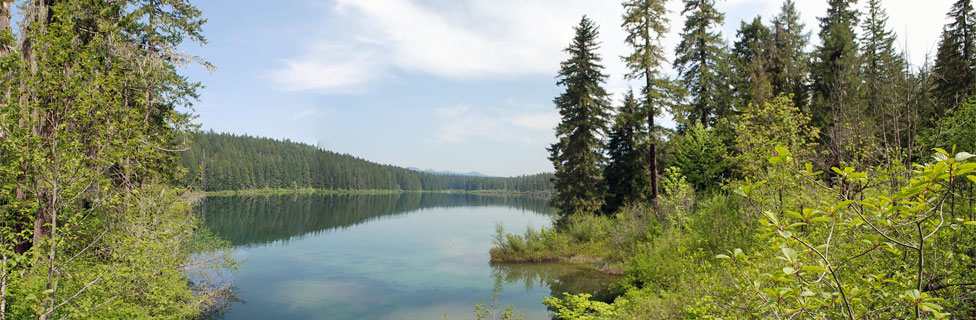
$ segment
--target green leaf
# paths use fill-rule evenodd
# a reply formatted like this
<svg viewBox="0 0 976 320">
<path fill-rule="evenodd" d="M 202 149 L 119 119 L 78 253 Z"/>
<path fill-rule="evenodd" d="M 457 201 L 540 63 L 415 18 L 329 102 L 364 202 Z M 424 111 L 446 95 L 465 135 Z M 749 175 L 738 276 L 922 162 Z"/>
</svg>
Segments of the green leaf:
<svg viewBox="0 0 976 320">
<path fill-rule="evenodd" d="M 975 183 L 976 183 L 976 176 L 972 175 L 968 175 L 967 178 L 971 181 Z"/>
<path fill-rule="evenodd" d="M 976 226 L 976 221 L 967 221 L 963 223 L 964 225 L 971 226 Z"/>
<path fill-rule="evenodd" d="M 775 214 L 772 214 L 774 213 L 768 211 L 764 211 L 763 213 L 773 224 L 778 226 L 779 225 L 779 221 Z"/>
<path fill-rule="evenodd" d="M 789 150 L 784 147 L 780 145 L 778 145 L 775 147 L 775 151 L 779 154 L 779 156 L 784 158 L 788 156 L 790 156 Z"/>
<path fill-rule="evenodd" d="M 734 193 L 743 197 L 748 198 L 748 195 L 744 192 L 742 188 L 738 188 L 734 190 Z"/>
<path fill-rule="evenodd" d="M 955 159 L 958 161 L 964 161 L 976 156 L 970 153 L 966 152 L 961 152 L 956 154 Z"/>
<path fill-rule="evenodd" d="M 809 220 L 812 222 L 823 222 L 827 223 L 830 222 L 830 219 L 825 217 L 815 217 Z"/>
<path fill-rule="evenodd" d="M 798 219 L 803 219 L 803 217 L 800 213 L 794 212 L 796 211 L 787 210 L 786 212 L 787 214 L 792 216 Z"/>
<path fill-rule="evenodd" d="M 805 266 L 800 269 L 804 272 L 809 273 L 825 273 L 829 271 L 824 268 L 819 266 L 811 265 L 809 266 Z"/>
<path fill-rule="evenodd" d="M 778 231 L 779 235 L 783 237 L 784 238 L 791 238 L 793 235 L 794 234 L 790 231 Z"/>
<path fill-rule="evenodd" d="M 796 273 L 796 270 L 793 268 L 788 266 L 783 268 L 783 272 L 788 275 L 792 275 Z"/>
<path fill-rule="evenodd" d="M 794 223 L 786 227 L 788 228 L 785 229 L 792 229 L 798 227 L 807 225 L 807 223 L 801 222 L 797 222 L 799 223 Z"/>
<path fill-rule="evenodd" d="M 740 256 L 744 256 L 744 254 L 743 250 L 739 248 L 735 248 L 734 251 L 733 256 L 737 256 L 736 257 Z"/>
<path fill-rule="evenodd" d="M 839 175 L 844 175 L 845 173 L 840 169 L 836 167 L 831 167 L 831 170 Z"/>
<path fill-rule="evenodd" d="M 730 259 L 732 258 L 727 255 L 723 254 L 719 254 L 715 256 L 715 258 L 720 259 Z"/>
<path fill-rule="evenodd" d="M 884 247 L 882 248 L 890 253 L 897 255 L 901 255 L 902 253 L 900 250 L 896 249 L 894 244 L 886 242 Z"/>
</svg>

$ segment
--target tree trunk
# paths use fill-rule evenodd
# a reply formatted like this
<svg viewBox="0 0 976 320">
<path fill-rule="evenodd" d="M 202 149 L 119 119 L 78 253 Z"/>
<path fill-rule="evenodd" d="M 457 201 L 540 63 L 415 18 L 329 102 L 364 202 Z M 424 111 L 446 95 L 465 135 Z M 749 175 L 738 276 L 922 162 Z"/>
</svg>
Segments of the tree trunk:
<svg viewBox="0 0 976 320">
<path fill-rule="evenodd" d="M 25 16 L 25 21 L 22 25 L 22 38 L 21 47 L 23 60 L 30 69 L 30 74 L 38 71 L 34 56 L 32 39 L 27 35 L 32 27 L 37 26 L 41 33 L 54 20 L 52 9 L 57 0 L 33 0 L 28 7 Z M 35 189 L 42 205 L 37 210 L 35 215 L 33 241 L 31 245 L 37 244 L 40 239 L 49 235 L 50 227 L 45 225 L 50 222 L 48 204 L 52 203 L 50 193 L 40 189 L 35 181 Z M 51 130 L 42 127 L 42 116 L 39 111 L 44 106 L 38 106 L 30 110 L 23 110 L 26 115 L 29 111 L 32 120 L 31 131 L 33 136 L 38 137 L 52 134 Z M 21 92 L 23 93 L 21 100 L 22 108 L 32 105 L 28 99 L 39 99 L 43 104 L 43 99 L 34 96 L 29 89 L 22 84 Z M 21 166 L 22 172 L 26 173 L 28 169 L 27 163 L 23 162 Z M 26 182 L 26 178 L 19 178 L 22 182 Z M 51 139 L 41 139 L 46 141 Z"/>
<path fill-rule="evenodd" d="M 653 102 L 651 99 L 652 81 L 651 77 L 652 73 L 651 68 L 646 68 L 644 74 L 646 82 L 646 99 L 648 114 L 648 128 L 650 149 L 649 152 L 649 168 L 651 180 L 651 199 L 656 209 L 658 203 L 659 189 L 659 183 L 657 165 L 656 148 L 655 125 L 654 118 L 655 112 Z M 650 50 L 651 45 L 649 37 L 645 37 L 645 49 Z M 646 34 L 650 34 L 649 30 Z"/>
</svg>

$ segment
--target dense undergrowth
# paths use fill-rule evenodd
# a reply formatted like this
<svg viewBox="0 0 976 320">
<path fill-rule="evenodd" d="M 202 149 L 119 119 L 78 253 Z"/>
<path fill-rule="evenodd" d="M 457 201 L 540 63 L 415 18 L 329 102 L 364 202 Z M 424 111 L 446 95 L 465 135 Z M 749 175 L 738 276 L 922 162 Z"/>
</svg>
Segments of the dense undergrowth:
<svg viewBox="0 0 976 320">
<path fill-rule="evenodd" d="M 908 179 L 899 178 L 908 172 L 901 166 L 892 171 L 880 167 L 863 171 L 840 169 L 836 177 L 825 178 L 794 159 L 787 150 L 781 149 L 782 155 L 772 156 L 768 178 L 757 183 L 742 181 L 726 185 L 726 190 L 694 198 L 693 193 L 683 193 L 684 200 L 666 196 L 657 211 L 639 206 L 626 207 L 613 216 L 581 215 L 568 217 L 560 229 L 528 230 L 520 235 L 499 233 L 491 259 L 501 261 L 543 261 L 560 260 L 597 261 L 606 271 L 623 273 L 623 280 L 611 287 L 620 296 L 611 304 L 588 300 L 586 295 L 568 295 L 544 301 L 560 319 L 631 319 L 788 318 L 792 317 L 830 319 L 838 318 L 883 319 L 914 317 L 917 307 L 920 318 L 966 317 L 973 315 L 973 256 L 976 243 L 973 202 L 948 195 L 969 190 L 975 165 L 967 152 L 953 154 L 939 150 L 928 164 L 914 166 Z M 688 205 L 663 206 L 677 200 Z"/>
<path fill-rule="evenodd" d="M 929 156 L 914 158 L 897 149 L 875 153 L 863 149 L 864 161 L 844 161 L 823 171 L 824 158 L 814 143 L 818 132 L 803 125 L 810 120 L 786 102 L 754 109 L 733 127 L 735 150 L 725 161 L 736 164 L 736 177 L 713 182 L 705 188 L 695 188 L 678 167 L 666 170 L 661 186 L 664 191 L 656 206 L 648 201 L 631 203 L 611 215 L 596 213 L 576 213 L 562 216 L 552 229 L 528 230 L 521 234 L 508 234 L 500 229 L 491 252 L 494 261 L 575 261 L 593 263 L 608 272 L 622 273 L 624 279 L 610 287 L 618 296 L 613 303 L 594 301 L 584 294 L 549 298 L 544 302 L 561 319 L 776 319 L 799 318 L 825 319 L 970 318 L 976 316 L 976 211 L 974 195 L 976 164 L 974 155 L 957 148 L 931 149 Z M 688 134 L 715 134 L 701 130 Z M 964 104 L 962 110 L 973 108 L 973 104 Z"/>
</svg>

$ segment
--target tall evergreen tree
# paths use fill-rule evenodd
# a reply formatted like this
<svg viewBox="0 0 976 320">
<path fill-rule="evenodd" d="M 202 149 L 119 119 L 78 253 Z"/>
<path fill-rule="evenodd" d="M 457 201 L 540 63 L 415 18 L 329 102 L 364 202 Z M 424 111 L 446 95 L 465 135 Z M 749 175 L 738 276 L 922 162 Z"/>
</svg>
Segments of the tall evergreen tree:
<svg viewBox="0 0 976 320">
<path fill-rule="evenodd" d="M 821 43 L 815 51 L 812 70 L 813 86 L 813 99 L 810 108 L 814 125 L 821 128 L 823 143 L 829 153 L 829 165 L 838 163 L 845 156 L 844 143 L 851 138 L 848 129 L 856 121 L 848 118 L 861 115 L 857 107 L 858 95 L 858 54 L 854 28 L 857 23 L 858 14 L 854 6 L 855 0 L 830 0 L 827 15 L 820 18 L 821 29 L 820 34 Z"/>
<path fill-rule="evenodd" d="M 737 33 L 738 38 L 732 50 L 733 55 L 732 64 L 734 73 L 732 81 L 737 105 L 755 104 L 759 105 L 772 98 L 773 92 L 771 81 L 772 75 L 770 71 L 771 61 L 770 50 L 772 46 L 772 37 L 770 29 L 763 25 L 761 17 L 756 17 L 750 24 L 742 20 L 740 28 Z"/>
<path fill-rule="evenodd" d="M 902 112 L 895 102 L 898 96 L 904 93 L 904 71 L 906 63 L 894 47 L 895 35 L 887 29 L 887 21 L 888 17 L 879 0 L 869 0 L 867 13 L 863 25 L 864 34 L 861 39 L 861 45 L 862 77 L 865 87 L 863 100 L 871 123 L 881 135 L 882 139 L 888 147 L 897 145 L 897 140 L 894 140 L 896 130 L 899 126 L 893 122 L 900 118 L 898 114 Z"/>
<path fill-rule="evenodd" d="M 623 16 L 624 22 L 622 26 L 628 33 L 626 41 L 634 51 L 629 55 L 623 57 L 629 69 L 628 78 L 633 79 L 643 78 L 645 82 L 642 92 L 643 98 L 643 111 L 647 119 L 647 126 L 649 142 L 648 162 L 650 167 L 651 199 L 656 201 L 659 193 L 659 180 L 657 164 L 657 134 L 658 128 L 655 124 L 654 117 L 660 114 L 662 109 L 674 107 L 674 93 L 677 88 L 673 81 L 661 72 L 661 66 L 665 62 L 664 49 L 661 43 L 662 38 L 668 31 L 669 20 L 667 17 L 666 0 L 630 0 L 622 3 L 625 12 Z"/>
<path fill-rule="evenodd" d="M 558 209 L 563 218 L 573 214 L 597 212 L 602 206 L 605 187 L 602 175 L 602 166 L 604 162 L 603 147 L 601 137 L 605 135 L 611 107 L 608 92 L 601 86 L 607 77 L 600 62 L 597 25 L 585 15 L 575 29 L 575 36 L 572 42 L 565 50 L 571 57 L 561 63 L 557 84 L 566 88 L 564 93 L 555 98 L 554 102 L 561 116 L 561 121 L 555 130 L 558 141 L 549 147 L 550 157 L 556 171 L 552 182 L 557 193 L 551 201 L 553 206 Z"/>
<path fill-rule="evenodd" d="M 807 83 L 809 76 L 809 55 L 806 51 L 806 47 L 809 41 L 810 34 L 804 30 L 805 26 L 800 20 L 800 15 L 795 6 L 795 0 L 787 0 L 782 4 L 780 12 L 772 21 L 772 45 L 770 49 L 770 68 L 772 89 L 775 94 L 792 94 L 794 105 L 802 110 L 806 108 L 809 97 L 809 92 Z"/>
<path fill-rule="evenodd" d="M 725 54 L 726 46 L 718 29 L 724 21 L 724 15 L 715 9 L 714 0 L 686 0 L 682 14 L 687 16 L 682 34 L 682 40 L 676 48 L 676 59 L 674 63 L 692 99 L 689 105 L 679 112 L 683 118 L 680 122 L 688 121 L 684 126 L 689 126 L 695 122 L 707 127 L 713 125 L 718 117 L 727 117 L 731 114 L 730 87 L 727 81 L 728 59 Z"/>
<path fill-rule="evenodd" d="M 951 8 L 948 14 L 951 22 L 944 27 L 933 70 L 934 76 L 934 93 L 937 103 L 928 118 L 940 117 L 948 110 L 954 107 L 960 102 L 973 95 L 976 88 L 976 15 L 971 0 L 958 0 Z"/>
<path fill-rule="evenodd" d="M 633 92 L 629 90 L 624 99 L 623 104 L 617 114 L 614 125 L 610 134 L 607 148 L 609 156 L 609 161 L 604 172 L 607 188 L 606 202 L 603 208 L 604 213 L 613 214 L 622 206 L 629 204 L 643 201 L 649 184 L 648 164 L 644 159 L 644 153 L 641 149 L 641 134 L 642 120 L 639 102 L 634 97 Z"/>
</svg>

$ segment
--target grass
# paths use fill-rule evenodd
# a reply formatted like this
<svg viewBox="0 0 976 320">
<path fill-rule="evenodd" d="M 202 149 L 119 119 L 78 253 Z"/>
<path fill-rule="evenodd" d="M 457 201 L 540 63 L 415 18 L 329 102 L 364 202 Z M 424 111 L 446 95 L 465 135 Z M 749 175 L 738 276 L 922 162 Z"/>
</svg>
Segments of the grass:
<svg viewBox="0 0 976 320">
<path fill-rule="evenodd" d="M 589 264 L 606 273 L 618 275 L 622 274 L 627 261 L 639 243 L 646 241 L 659 229 L 657 221 L 642 208 L 636 207 L 625 210 L 613 217 L 594 215 L 584 215 L 570 216 L 564 224 L 564 228 L 559 230 L 548 228 L 535 229 L 529 228 L 522 234 L 509 234 L 499 225 L 496 229 L 494 245 L 490 252 L 492 262 L 564 262 Z"/>
</svg>

